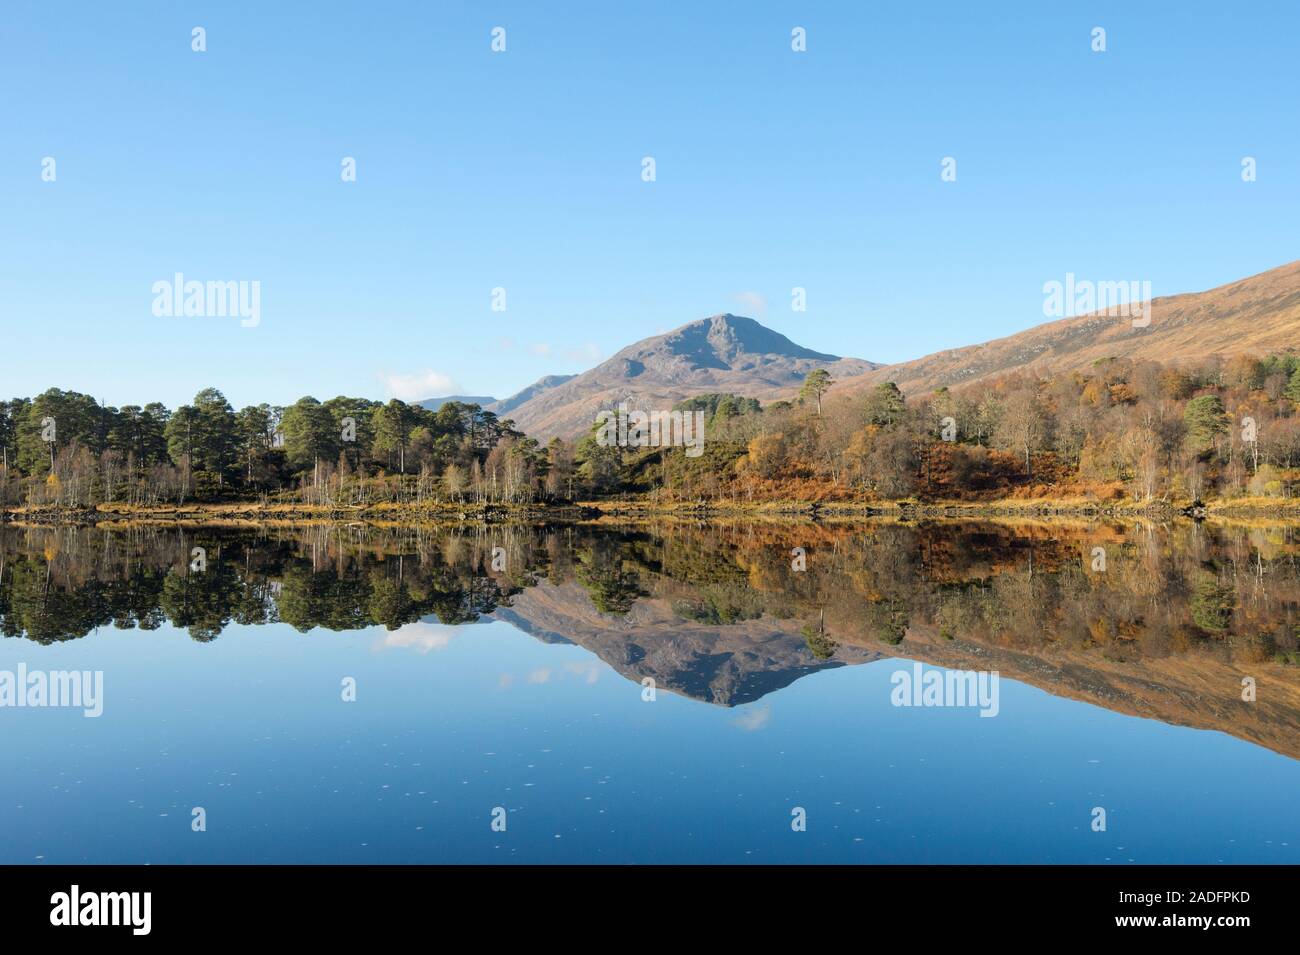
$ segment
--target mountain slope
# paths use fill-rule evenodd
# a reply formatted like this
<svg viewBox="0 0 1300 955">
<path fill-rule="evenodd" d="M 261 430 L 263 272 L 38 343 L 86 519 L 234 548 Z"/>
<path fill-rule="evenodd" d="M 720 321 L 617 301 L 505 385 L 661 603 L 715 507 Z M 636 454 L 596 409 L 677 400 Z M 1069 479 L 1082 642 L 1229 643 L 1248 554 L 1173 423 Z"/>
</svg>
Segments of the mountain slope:
<svg viewBox="0 0 1300 955">
<path fill-rule="evenodd" d="M 753 702 L 813 672 L 880 659 L 881 653 L 873 648 L 846 648 L 833 660 L 817 660 L 795 625 L 767 617 L 733 624 L 705 624 L 680 617 L 667 593 L 640 599 L 624 618 L 597 611 L 584 587 L 572 581 L 556 585 L 544 580 L 513 597 L 511 606 L 497 608 L 491 615 L 546 643 L 574 643 L 592 652 L 624 677 L 638 684 L 649 675 L 660 689 L 727 707 Z"/>
<path fill-rule="evenodd" d="M 506 416 L 515 409 L 544 392 L 573 379 L 577 375 L 547 375 L 531 385 L 505 399 L 495 402 L 486 409 L 502 416 Z"/>
<path fill-rule="evenodd" d="M 1300 260 L 1208 291 L 1154 298 L 1148 326 L 1138 328 L 1130 318 L 1095 314 L 1053 321 L 996 341 L 938 352 L 919 359 L 882 367 L 853 381 L 843 382 L 832 391 L 846 394 L 885 381 L 893 381 L 909 396 L 924 394 L 942 386 L 953 387 L 1027 367 L 1044 373 L 1084 369 L 1100 358 L 1113 357 L 1170 362 L 1202 360 L 1212 355 L 1259 354 L 1300 348 Z"/>
<path fill-rule="evenodd" d="M 1087 368 L 1100 358 L 1114 357 L 1171 362 L 1202 360 L 1213 355 L 1258 354 L 1300 348 L 1300 260 L 1211 290 L 1155 298 L 1149 305 L 1150 323 L 1136 328 L 1131 318 L 1098 313 L 1052 321 L 991 342 L 945 350 L 915 360 L 888 365 L 812 351 L 749 318 L 726 314 L 712 316 L 632 344 L 598 366 L 576 376 L 550 375 L 508 398 L 484 406 L 543 442 L 556 435 L 574 439 L 586 432 L 599 412 L 626 400 L 632 410 L 665 410 L 686 397 L 711 392 L 730 392 L 766 402 L 795 395 L 808 371 L 825 367 L 837 382 L 832 393 L 852 394 L 884 381 L 893 381 L 910 397 L 998 376 L 1022 368 L 1045 374 Z"/>
<path fill-rule="evenodd" d="M 749 318 L 723 314 L 689 323 L 670 332 L 634 343 L 589 371 L 554 384 L 543 380 L 491 410 L 513 419 L 519 428 L 543 441 L 557 434 L 570 439 L 586 432 L 600 411 L 627 400 L 631 408 L 647 411 L 665 410 L 688 396 L 713 392 L 730 392 L 766 401 L 795 395 L 807 372 L 824 367 L 837 379 L 860 376 L 878 367 L 875 363 L 816 352 L 798 345 L 784 336 Z M 513 404 L 505 414 L 500 407 Z"/>
<path fill-rule="evenodd" d="M 893 659 L 896 667 L 915 660 L 934 666 L 966 671 L 995 670 L 1005 678 L 1111 711 L 1175 725 L 1222 732 L 1294 758 L 1300 758 L 1300 687 L 1285 667 L 1265 663 L 1270 689 L 1267 700 L 1242 706 L 1235 689 L 1241 685 L 1239 668 L 1211 653 L 1113 659 L 1097 649 L 1050 642 L 1035 652 L 949 633 L 913 617 L 908 623 L 904 644 L 896 649 L 881 643 L 854 599 L 828 609 L 824 622 L 840 643 L 830 660 L 817 660 L 810 651 L 798 620 L 767 616 L 730 624 L 706 624 L 683 618 L 675 607 L 695 589 L 675 581 L 646 581 L 652 595 L 639 599 L 626 617 L 614 617 L 596 610 L 586 589 L 572 581 L 556 585 L 543 580 L 514 597 L 510 607 L 500 607 L 490 615 L 546 643 L 573 643 L 590 651 L 635 685 L 652 676 L 660 689 L 728 708 L 754 702 L 808 675 L 826 669 Z"/>
</svg>

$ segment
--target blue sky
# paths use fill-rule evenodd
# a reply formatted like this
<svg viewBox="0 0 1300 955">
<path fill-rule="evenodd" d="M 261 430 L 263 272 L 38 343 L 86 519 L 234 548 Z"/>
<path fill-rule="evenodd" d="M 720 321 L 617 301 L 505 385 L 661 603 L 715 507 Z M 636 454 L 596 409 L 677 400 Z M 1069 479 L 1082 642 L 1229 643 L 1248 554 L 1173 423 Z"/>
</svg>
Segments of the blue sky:
<svg viewBox="0 0 1300 955">
<path fill-rule="evenodd" d="M 1296 259 L 1300 181 L 1299 64 L 1293 47 L 1300 20 L 1295 4 L 1101 3 L 928 4 L 713 2 L 696 9 L 650 4 L 313 3 L 310 7 L 252 2 L 7 2 L 0 18 L 0 343 L 4 397 L 63 386 L 119 404 L 159 399 L 173 406 L 212 384 L 237 404 L 336 395 L 509 394 L 544 374 L 581 371 L 633 341 L 722 310 L 751 315 L 813 349 L 889 362 L 1008 334 L 1042 322 L 1043 284 L 1071 273 L 1095 280 L 1149 280 L 1156 295 L 1210 287 Z M 189 279 L 261 282 L 261 323 L 250 329 L 231 318 L 155 317 L 151 284 L 180 272 Z M 357 182 L 340 181 L 342 157 L 356 157 Z M 794 286 L 807 289 L 807 312 L 790 310 Z M 807 29 L 807 52 L 791 51 L 793 27 Z M 1090 50 L 1093 27 L 1106 28 L 1107 52 Z M 1244 156 L 1257 159 L 1258 181 L 1241 181 Z M 655 157 L 657 181 L 641 181 L 642 157 Z M 957 181 L 941 182 L 940 162 L 955 157 Z M 207 30 L 207 52 L 191 50 L 193 27 Z M 506 28 L 506 52 L 490 50 L 494 26 Z M 506 312 L 491 310 L 492 288 L 506 288 Z M 43 157 L 56 159 L 57 180 L 41 181 Z"/>
<path fill-rule="evenodd" d="M 0 669 L 103 671 L 103 716 L 89 720 L 73 709 L 4 709 L 6 763 L 21 770 L 0 774 L 0 858 L 5 864 L 574 862 L 640 863 L 1295 863 L 1300 854 L 1294 794 L 1300 783 L 1300 762 L 1238 738 L 1113 712 L 1001 677 L 997 719 L 982 719 L 973 708 L 891 706 L 892 674 L 913 664 L 898 658 L 811 673 L 753 703 L 730 708 L 684 697 L 661 685 L 650 705 L 642 688 L 580 646 L 543 643 L 499 622 L 452 627 L 423 621 L 392 630 L 294 632 L 288 625 L 230 626 L 213 642 L 199 645 L 169 623 L 154 631 L 104 629 L 87 637 L 36 648 L 24 640 L 0 640 Z M 493 835 L 487 820 L 496 805 L 509 809 L 508 836 Z M 791 806 L 807 808 L 807 838 L 791 834 Z M 206 809 L 209 829 L 199 838 L 190 829 L 194 805 Z M 1107 832 L 1091 831 L 1092 806 L 1107 809 Z M 342 677 L 356 679 L 356 703 L 340 702 Z"/>
</svg>

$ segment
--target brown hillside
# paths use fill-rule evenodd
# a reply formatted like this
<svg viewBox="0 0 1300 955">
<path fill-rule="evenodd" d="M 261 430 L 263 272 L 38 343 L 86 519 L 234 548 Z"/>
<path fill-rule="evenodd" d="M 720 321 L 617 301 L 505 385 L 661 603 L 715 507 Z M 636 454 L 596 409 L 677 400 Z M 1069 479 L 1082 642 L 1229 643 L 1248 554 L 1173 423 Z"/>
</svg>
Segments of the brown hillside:
<svg viewBox="0 0 1300 955">
<path fill-rule="evenodd" d="M 684 398 L 705 393 L 727 392 L 767 401 L 793 396 L 810 370 L 825 368 L 837 379 L 850 379 L 879 367 L 876 363 L 811 351 L 749 318 L 725 314 L 692 322 L 668 333 L 634 343 L 596 367 L 575 377 L 541 382 L 489 409 L 511 419 L 525 432 L 544 441 L 555 435 L 571 439 L 586 433 L 601 410 L 613 408 L 627 400 L 630 410 L 666 410 Z"/>
<path fill-rule="evenodd" d="M 833 391 L 848 394 L 884 381 L 894 381 L 907 396 L 926 394 L 942 386 L 953 387 L 1027 367 L 1044 373 L 1082 369 L 1103 358 L 1115 357 L 1166 362 L 1202 360 L 1214 355 L 1263 354 L 1300 348 L 1300 260 L 1208 291 L 1154 298 L 1147 327 L 1135 328 L 1131 318 L 1096 314 L 1057 320 L 987 343 L 942 351 L 913 361 L 884 366 L 858 378 L 840 383 Z"/>
</svg>

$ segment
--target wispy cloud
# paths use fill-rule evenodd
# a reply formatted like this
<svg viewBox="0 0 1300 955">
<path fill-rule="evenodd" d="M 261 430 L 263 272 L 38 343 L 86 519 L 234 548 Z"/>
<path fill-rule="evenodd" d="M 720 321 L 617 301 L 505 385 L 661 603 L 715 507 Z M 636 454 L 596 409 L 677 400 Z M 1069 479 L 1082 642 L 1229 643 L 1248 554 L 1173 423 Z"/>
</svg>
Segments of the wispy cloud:
<svg viewBox="0 0 1300 955">
<path fill-rule="evenodd" d="M 770 706 L 764 706 L 741 712 L 731 721 L 732 724 L 746 731 L 755 731 L 764 729 L 770 724 L 772 713 Z"/>
<path fill-rule="evenodd" d="M 595 343 L 589 342 L 581 346 L 565 350 L 563 357 L 567 360 L 577 362 L 587 362 L 594 363 L 599 361 L 602 356 L 600 348 Z"/>
<path fill-rule="evenodd" d="M 601 665 L 594 661 L 579 663 L 570 663 L 566 664 L 566 670 L 570 673 L 581 679 L 588 684 L 593 684 L 597 682 L 601 669 Z"/>
<path fill-rule="evenodd" d="M 577 346 L 565 347 L 546 342 L 535 342 L 527 346 L 527 351 L 536 356 L 547 358 L 558 355 L 566 361 L 572 362 L 595 363 L 601 359 L 602 353 L 600 347 L 593 342 L 588 342 Z M 514 341 L 503 340 L 503 346 L 505 341 L 510 341 L 507 349 L 514 346 Z"/>
<path fill-rule="evenodd" d="M 604 667 L 600 662 L 594 661 L 569 662 L 559 669 L 548 667 L 539 667 L 526 674 L 523 678 L 526 683 L 538 685 L 567 681 L 571 676 L 587 684 L 593 684 L 597 682 Z M 504 672 L 499 675 L 498 686 L 503 689 L 507 689 L 516 683 L 517 677 L 513 674 Z"/>
<path fill-rule="evenodd" d="M 739 303 L 743 308 L 761 317 L 766 314 L 767 304 L 765 297 L 756 291 L 746 290 L 733 295 L 733 299 Z"/>
</svg>

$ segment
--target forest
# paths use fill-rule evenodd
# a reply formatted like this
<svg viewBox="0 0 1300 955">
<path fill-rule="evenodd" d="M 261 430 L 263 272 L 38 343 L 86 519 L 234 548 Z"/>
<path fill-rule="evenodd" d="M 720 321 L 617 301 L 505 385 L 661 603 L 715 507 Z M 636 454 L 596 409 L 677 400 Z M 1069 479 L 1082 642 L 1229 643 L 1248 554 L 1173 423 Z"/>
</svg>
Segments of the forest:
<svg viewBox="0 0 1300 955">
<path fill-rule="evenodd" d="M 141 507 L 207 502 L 288 502 L 327 507 L 363 507 L 379 503 L 519 505 L 632 498 L 658 502 L 767 502 L 982 501 L 1071 498 L 1144 504 L 1243 499 L 1294 499 L 1300 479 L 1300 355 L 1289 352 L 1173 365 L 1110 357 L 1079 373 L 1041 374 L 1031 369 L 957 388 L 907 396 L 888 381 L 856 393 L 838 388 L 825 370 L 809 373 L 796 398 L 763 404 L 750 397 L 716 393 L 686 399 L 672 410 L 705 412 L 704 454 L 692 458 L 680 447 L 614 447 L 599 440 L 599 427 L 575 442 L 554 438 L 544 445 L 477 405 L 450 402 L 434 410 L 395 400 L 305 397 L 287 407 L 260 404 L 235 410 L 220 391 L 209 387 L 175 410 L 156 403 L 111 407 L 85 394 L 57 389 L 0 404 L 0 506 L 86 508 L 107 504 Z"/>
<path fill-rule="evenodd" d="M 205 643 L 231 624 L 288 623 L 299 629 L 354 630 L 381 624 L 390 630 L 427 618 L 447 624 L 474 622 L 530 587 L 576 582 L 603 616 L 626 617 L 641 600 L 669 600 L 675 618 L 717 629 L 759 619 L 788 621 L 815 659 L 832 659 L 840 646 L 895 646 L 926 631 L 1035 653 L 1054 643 L 1121 661 L 1202 652 L 1241 662 L 1300 665 L 1300 540 L 1290 527 L 1254 532 L 1189 524 L 1159 533 L 1150 525 L 1092 527 L 979 524 L 912 525 L 886 522 L 869 525 L 671 525 L 655 530 L 604 527 L 377 529 L 364 525 L 321 525 L 259 533 L 210 527 L 190 532 L 137 527 L 119 531 L 35 528 L 0 533 L 0 633 L 47 643 L 82 637 L 102 627 L 155 629 L 168 620 Z M 195 546 L 207 554 L 201 572 L 191 563 Z M 1099 545 L 1110 557 L 1099 571 L 1093 556 Z M 795 545 L 807 552 L 803 562 L 790 560 Z"/>
</svg>

